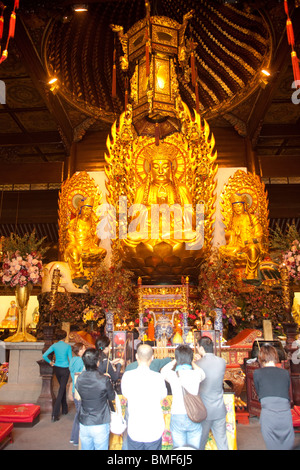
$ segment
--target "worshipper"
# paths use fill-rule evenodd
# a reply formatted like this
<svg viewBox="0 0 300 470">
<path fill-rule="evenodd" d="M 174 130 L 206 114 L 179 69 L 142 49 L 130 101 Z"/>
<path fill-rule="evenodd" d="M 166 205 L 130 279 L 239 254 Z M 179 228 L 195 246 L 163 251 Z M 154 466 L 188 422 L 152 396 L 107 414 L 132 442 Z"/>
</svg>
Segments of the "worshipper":
<svg viewBox="0 0 300 470">
<path fill-rule="evenodd" d="M 115 397 L 115 393 L 110 379 L 105 375 L 100 373 L 98 369 L 99 363 L 99 353 L 97 349 L 93 348 L 89 348 L 84 353 L 82 357 L 85 369 L 78 377 L 75 387 L 79 394 L 81 399 L 81 404 L 79 412 L 79 431 L 81 446 L 81 450 L 108 450 L 109 445 L 110 427 L 110 407 L 109 402 L 113 401 Z"/>
<path fill-rule="evenodd" d="M 173 396 L 172 400 L 171 413 L 170 430 L 172 435 L 173 445 L 174 448 L 191 447 L 195 449 L 199 449 L 201 436 L 201 423 L 195 423 L 191 421 L 187 414 L 184 403 L 182 387 L 192 394 L 197 395 L 199 391 L 199 385 L 205 378 L 205 374 L 203 370 L 193 362 L 193 351 L 189 345 L 179 345 L 175 351 L 175 359 L 166 365 L 161 370 L 161 376 L 170 384 Z"/>
<path fill-rule="evenodd" d="M 76 412 L 75 415 L 72 428 L 70 442 L 77 446 L 79 442 L 79 413 L 81 401 L 76 398 L 75 393 L 75 374 L 78 374 L 82 372 L 84 368 L 84 364 L 82 358 L 82 356 L 86 350 L 86 346 L 82 343 L 75 343 L 72 347 L 72 351 L 74 355 L 71 360 L 69 366 L 72 382 L 72 394 Z"/>
<path fill-rule="evenodd" d="M 255 370 L 253 375 L 254 383 L 261 405 L 260 423 L 262 435 L 267 448 L 267 450 L 289 450 L 293 448 L 295 438 L 293 426 L 290 402 L 290 376 L 288 370 L 276 366 L 279 362 L 277 350 L 269 344 L 265 344 L 259 348 L 258 361 L 261 367 Z"/>
<path fill-rule="evenodd" d="M 228 442 L 226 432 L 226 416 L 227 412 L 223 397 L 223 381 L 226 367 L 226 363 L 224 359 L 214 354 L 214 344 L 211 338 L 207 336 L 202 336 L 198 341 L 196 348 L 199 355 L 199 360 L 196 360 L 196 364 L 205 372 L 205 379 L 201 382 L 200 389 L 200 395 L 207 411 L 207 418 L 202 423 L 202 432 L 200 444 L 200 450 L 204 450 L 207 442 L 210 430 L 212 431 L 216 444 L 218 450 L 228 450 Z"/>
<path fill-rule="evenodd" d="M 103 374 L 108 374 L 110 377 L 112 382 L 115 384 L 121 375 L 121 368 L 125 361 L 121 358 L 116 358 L 112 360 L 109 359 L 110 345 L 110 339 L 106 336 L 102 336 L 96 339 L 95 346 L 99 353 L 99 365 L 98 370 Z"/>
<path fill-rule="evenodd" d="M 52 421 L 54 422 L 59 420 L 60 406 L 62 409 L 62 414 L 68 414 L 68 408 L 66 394 L 66 389 L 68 381 L 70 375 L 69 364 L 72 358 L 72 352 L 71 345 L 66 343 L 67 337 L 67 332 L 63 330 L 59 330 L 56 334 L 56 338 L 58 341 L 50 346 L 42 355 L 43 359 L 53 367 L 55 375 L 59 384 L 59 390 L 52 411 Z M 54 353 L 55 357 L 55 360 L 49 359 L 50 354 Z"/>
<path fill-rule="evenodd" d="M 157 372 L 161 372 L 160 371 L 167 363 L 171 362 L 171 358 L 169 357 L 165 357 L 167 358 L 160 358 L 162 359 L 157 358 L 153 358 L 153 359 L 150 364 L 150 370 Z M 135 361 L 133 362 L 128 364 L 125 369 L 125 372 L 135 369 L 138 367 L 138 363 L 139 362 Z M 141 341 L 137 346 L 137 350 L 143 344 L 148 344 L 151 346 L 150 342 L 141 343 Z"/>
<path fill-rule="evenodd" d="M 161 450 L 162 442 L 162 435 L 165 427 L 163 413 L 161 406 L 161 400 L 167 396 L 167 389 L 163 377 L 157 372 L 150 370 L 150 365 L 153 359 L 153 350 L 151 346 L 147 344 L 143 344 L 138 347 L 136 356 L 138 364 L 136 369 L 125 372 L 122 378 L 121 387 L 123 396 L 127 399 L 128 411 L 128 427 L 127 446 L 128 450 Z"/>
</svg>

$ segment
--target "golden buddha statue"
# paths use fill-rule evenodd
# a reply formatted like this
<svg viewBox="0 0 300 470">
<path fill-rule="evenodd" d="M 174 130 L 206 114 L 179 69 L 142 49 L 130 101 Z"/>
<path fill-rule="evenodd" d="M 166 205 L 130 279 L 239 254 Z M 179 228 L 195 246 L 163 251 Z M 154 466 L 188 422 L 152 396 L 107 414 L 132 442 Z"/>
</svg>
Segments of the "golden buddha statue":
<svg viewBox="0 0 300 470">
<path fill-rule="evenodd" d="M 197 242 L 201 236 L 195 232 L 195 211 L 193 210 L 192 197 L 186 185 L 178 182 L 174 174 L 174 166 L 176 163 L 174 156 L 164 152 L 164 147 L 162 144 L 159 150 L 152 157 L 146 181 L 138 187 L 135 196 L 134 203 L 139 214 L 136 218 L 132 218 L 133 223 L 129 228 L 127 238 L 124 240 L 125 244 L 131 247 L 136 247 L 140 242 L 152 247 L 157 246 L 159 242 L 164 242 L 174 247 L 186 243 L 192 244 Z M 132 228 L 137 228 L 141 229 L 133 231 Z"/>
<path fill-rule="evenodd" d="M 18 308 L 15 301 L 14 300 L 10 302 L 10 306 L 7 311 L 6 315 L 4 319 L 1 323 L 1 328 L 17 328 L 18 320 Z"/>
<path fill-rule="evenodd" d="M 99 246 L 99 239 L 96 232 L 96 223 L 94 218 L 93 205 L 93 200 L 90 198 L 83 198 L 78 206 L 77 214 L 75 218 L 71 220 L 67 227 L 66 234 L 64 257 L 70 268 L 73 281 L 81 286 L 86 283 L 89 277 L 88 271 L 85 267 L 90 267 L 102 261 L 106 255 L 106 250 Z"/>
<path fill-rule="evenodd" d="M 258 267 L 264 256 L 263 239 L 264 234 L 262 226 L 255 214 L 251 214 L 247 209 L 247 199 L 245 195 L 236 193 L 231 196 L 230 200 L 232 207 L 232 216 L 230 224 L 225 234 L 227 244 L 220 247 L 220 252 L 222 256 L 246 262 L 245 273 L 245 280 L 251 281 L 258 279 Z"/>
</svg>

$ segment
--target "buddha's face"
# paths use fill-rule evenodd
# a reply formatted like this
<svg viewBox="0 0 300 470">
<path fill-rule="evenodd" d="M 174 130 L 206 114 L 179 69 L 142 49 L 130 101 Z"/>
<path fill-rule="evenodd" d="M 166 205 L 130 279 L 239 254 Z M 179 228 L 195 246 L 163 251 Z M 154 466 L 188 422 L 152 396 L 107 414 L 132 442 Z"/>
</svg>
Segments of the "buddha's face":
<svg viewBox="0 0 300 470">
<path fill-rule="evenodd" d="M 151 168 L 152 177 L 153 181 L 161 183 L 168 182 L 170 181 L 171 169 L 171 162 L 166 160 L 161 160 L 157 159 L 152 161 Z"/>
<path fill-rule="evenodd" d="M 91 216 L 93 210 L 92 207 L 87 205 L 88 206 L 83 206 L 81 209 L 81 219 L 85 220 L 89 220 Z"/>
<path fill-rule="evenodd" d="M 240 214 L 244 213 L 244 203 L 242 202 L 236 202 L 238 203 L 233 203 L 232 208 L 233 206 L 233 211 L 236 215 L 240 215 Z"/>
</svg>

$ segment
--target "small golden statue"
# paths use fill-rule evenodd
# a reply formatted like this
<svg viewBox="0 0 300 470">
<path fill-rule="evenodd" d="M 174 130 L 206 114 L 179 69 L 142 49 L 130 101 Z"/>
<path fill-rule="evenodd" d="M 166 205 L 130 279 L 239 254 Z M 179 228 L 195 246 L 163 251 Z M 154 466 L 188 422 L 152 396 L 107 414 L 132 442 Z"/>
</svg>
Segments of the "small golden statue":
<svg viewBox="0 0 300 470">
<path fill-rule="evenodd" d="M 97 234 L 97 223 L 96 210 L 99 206 L 102 197 L 95 183 L 85 171 L 75 174 L 62 185 L 59 202 L 59 236 L 60 252 L 63 259 L 68 265 L 70 269 L 72 280 L 81 287 L 89 282 L 97 264 L 101 262 L 106 255 L 106 251 L 103 247 L 99 246 L 100 240 Z"/>
<path fill-rule="evenodd" d="M 13 299 L 10 303 L 10 307 L 8 309 L 5 317 L 2 321 L 0 327 L 3 328 L 17 328 L 18 320 L 18 308 L 15 301 Z"/>
<path fill-rule="evenodd" d="M 247 210 L 247 202 L 245 197 L 239 194 L 235 194 L 231 199 L 233 215 L 230 228 L 226 233 L 227 245 L 221 247 L 220 251 L 223 256 L 236 259 L 237 260 L 246 260 L 245 277 L 248 280 L 256 279 L 258 274 L 258 268 L 259 262 L 263 260 L 264 254 L 262 244 L 263 230 L 257 218 L 254 214 L 250 214 Z"/>
<path fill-rule="evenodd" d="M 93 214 L 93 200 L 88 198 L 89 199 L 82 199 L 79 205 L 77 214 L 75 218 L 71 220 L 67 228 L 66 241 L 66 246 L 64 254 L 64 258 L 71 270 L 72 278 L 75 283 L 80 283 L 86 281 L 87 277 L 87 273 L 83 266 L 91 266 L 98 262 L 102 261 L 106 254 L 106 250 L 98 245 L 99 241 L 96 231 L 96 226 Z"/>
<path fill-rule="evenodd" d="M 264 186 L 255 175 L 238 170 L 230 180 L 222 195 L 223 199 L 221 203 L 225 220 L 225 231 L 226 245 L 220 247 L 220 254 L 225 258 L 229 258 L 236 260 L 237 264 L 246 266 L 243 278 L 246 281 L 255 283 L 259 277 L 258 272 L 259 266 L 267 253 L 268 235 L 268 215 L 266 195 L 264 191 Z"/>
</svg>

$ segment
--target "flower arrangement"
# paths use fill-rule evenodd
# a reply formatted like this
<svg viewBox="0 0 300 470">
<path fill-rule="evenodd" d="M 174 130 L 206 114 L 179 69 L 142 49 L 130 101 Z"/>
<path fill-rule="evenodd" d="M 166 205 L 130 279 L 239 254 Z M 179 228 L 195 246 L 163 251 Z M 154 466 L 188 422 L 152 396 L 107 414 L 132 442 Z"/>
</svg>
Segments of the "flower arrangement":
<svg viewBox="0 0 300 470">
<path fill-rule="evenodd" d="M 91 288 L 93 299 L 92 305 L 102 308 L 104 312 L 111 310 L 121 318 L 130 318 L 130 313 L 135 309 L 137 297 L 134 287 L 133 277 L 133 273 L 122 266 L 122 262 L 118 260 L 114 263 L 114 258 L 110 267 L 103 264 L 100 265 L 95 274 Z"/>
<path fill-rule="evenodd" d="M 299 240 L 295 239 L 292 243 L 290 249 L 283 254 L 283 261 L 285 264 L 288 270 L 290 277 L 294 280 L 299 281 L 300 279 L 300 244 Z"/>
<path fill-rule="evenodd" d="M 93 322 L 97 322 L 97 326 L 101 326 L 105 321 L 105 319 L 103 311 L 100 307 L 92 307 L 88 306 L 82 313 L 82 318 L 85 324 L 86 323 Z"/>
<path fill-rule="evenodd" d="M 237 299 L 237 303 L 240 309 L 240 317 L 238 321 L 238 330 L 241 330 L 245 328 L 256 328 L 261 329 L 263 325 L 263 320 L 272 320 L 274 334 L 281 335 L 283 334 L 283 323 L 289 320 L 288 316 L 283 306 L 283 299 L 280 291 L 269 291 L 262 288 L 257 288 L 253 290 L 254 291 L 241 293 Z"/>
<path fill-rule="evenodd" d="M 15 287 L 18 285 L 22 287 L 27 285 L 29 283 L 36 284 L 41 283 L 42 263 L 42 256 L 47 251 L 47 247 L 42 247 L 45 237 L 38 241 L 35 236 L 35 230 L 30 235 L 26 233 L 24 237 L 13 234 L 8 238 L 3 240 L 3 262 L 0 276 L 2 283 L 11 287 Z"/>
<path fill-rule="evenodd" d="M 199 283 L 200 303 L 198 316 L 203 315 L 214 317 L 216 308 L 221 308 L 224 321 L 228 321 L 235 325 L 236 323 L 236 319 L 240 314 L 240 312 L 236 302 L 238 291 L 234 274 L 234 266 L 233 262 L 222 259 L 217 249 L 214 247 L 210 258 L 205 260 L 201 267 L 199 275 Z"/>
</svg>

